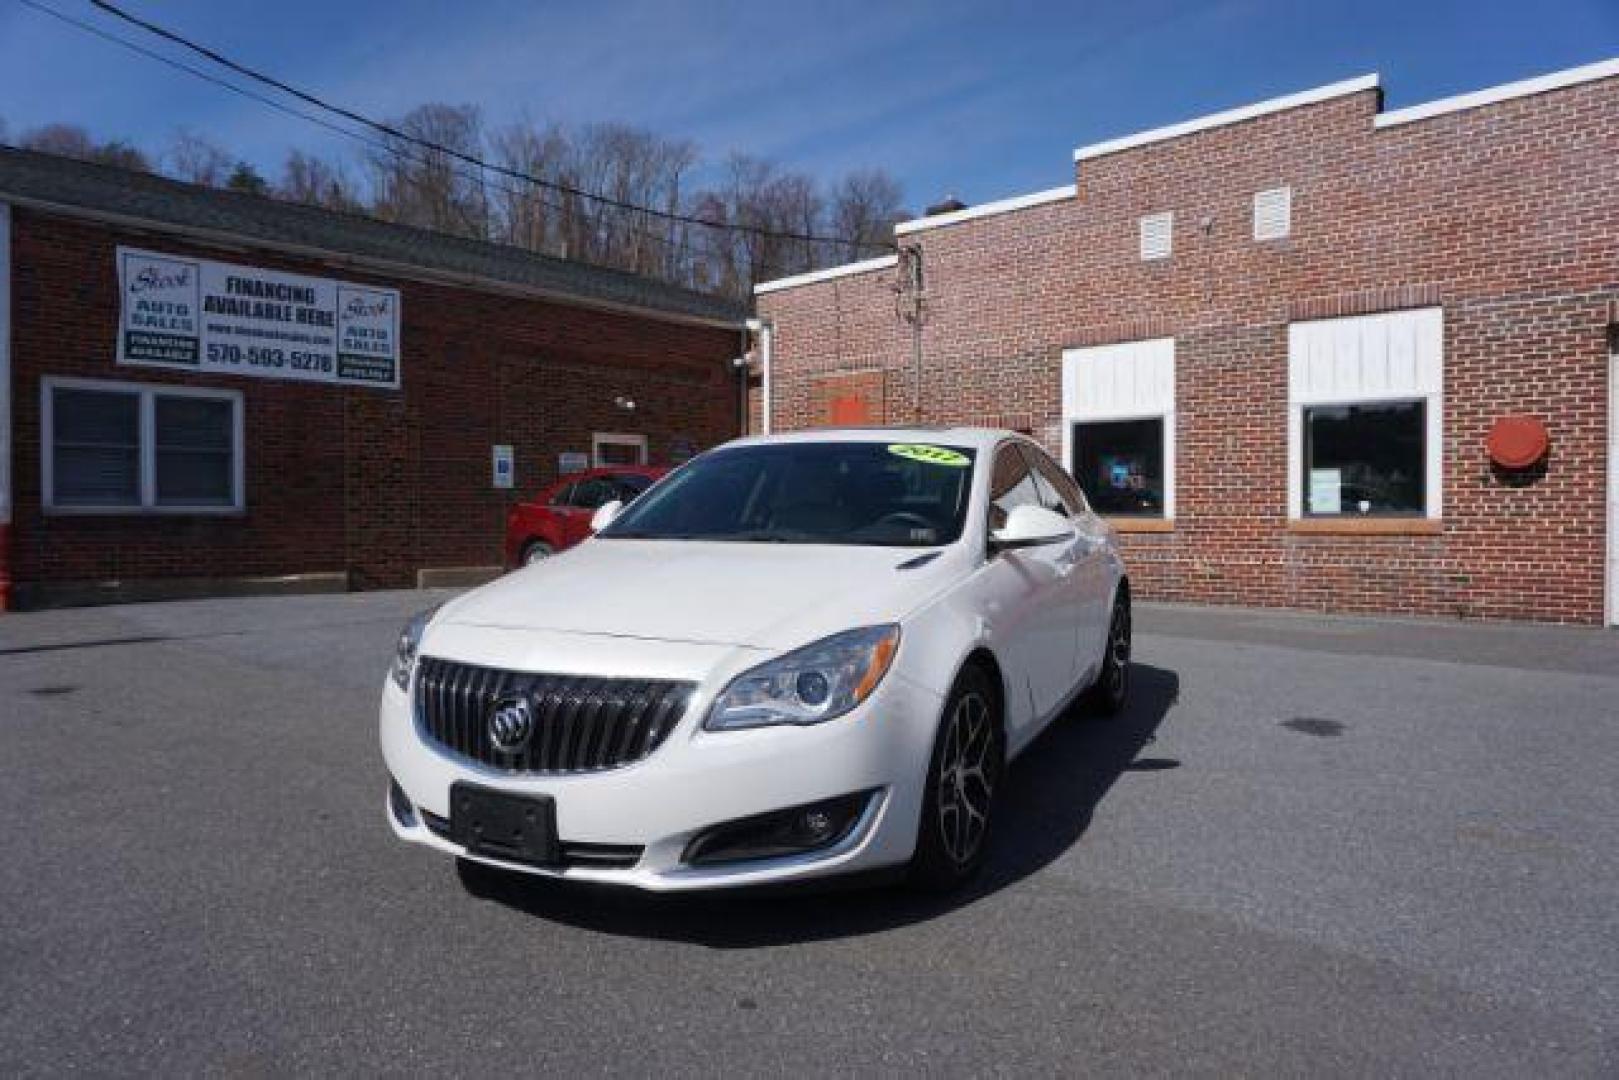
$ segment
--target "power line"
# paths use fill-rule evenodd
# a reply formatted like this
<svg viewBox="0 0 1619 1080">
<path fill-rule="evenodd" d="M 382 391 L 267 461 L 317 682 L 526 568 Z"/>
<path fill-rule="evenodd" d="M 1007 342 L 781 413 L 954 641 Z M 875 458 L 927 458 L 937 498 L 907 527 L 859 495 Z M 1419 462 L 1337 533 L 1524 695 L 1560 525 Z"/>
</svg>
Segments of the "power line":
<svg viewBox="0 0 1619 1080">
<path fill-rule="evenodd" d="M 432 160 L 409 149 L 353 130 L 231 82 L 199 68 L 142 46 L 34 0 L 17 0 L 23 5 L 89 34 L 287 115 L 307 122 L 371 148 L 417 164 L 436 164 Z M 490 180 L 480 172 L 451 163 L 450 168 L 455 175 L 516 199 L 535 199 L 543 205 L 564 215 L 571 213 L 573 209 L 536 191 L 523 191 Z M 673 249 L 677 257 L 689 257 L 693 251 L 690 239 L 684 235 L 673 238 L 653 232 L 631 220 L 608 228 L 623 227 L 638 237 Z M 802 272 L 803 267 L 750 256 L 761 270 L 788 274 Z M 710 222 L 712 228 L 731 228 Z"/>
<path fill-rule="evenodd" d="M 715 229 L 743 232 L 761 237 L 815 243 L 850 245 L 850 239 L 711 220 L 696 216 L 639 205 L 486 161 L 472 154 L 419 137 L 340 105 L 333 104 L 317 96 L 239 62 L 151 21 L 133 15 L 107 0 L 89 0 L 93 6 L 119 19 L 201 56 L 236 73 L 296 98 L 308 104 L 379 132 L 393 139 L 409 142 L 428 150 L 454 158 L 481 170 L 487 170 L 564 194 L 656 218 Z"/>
</svg>

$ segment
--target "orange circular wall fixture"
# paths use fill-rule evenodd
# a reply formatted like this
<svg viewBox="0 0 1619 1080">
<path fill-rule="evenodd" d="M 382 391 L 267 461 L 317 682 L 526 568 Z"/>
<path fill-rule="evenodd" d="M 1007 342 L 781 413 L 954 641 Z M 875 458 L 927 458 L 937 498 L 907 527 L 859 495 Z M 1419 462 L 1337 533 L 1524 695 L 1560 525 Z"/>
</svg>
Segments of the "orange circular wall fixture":
<svg viewBox="0 0 1619 1080">
<path fill-rule="evenodd" d="M 1508 469 L 1523 469 L 1535 464 L 1544 457 L 1549 446 L 1549 438 L 1545 426 L 1539 419 L 1528 416 L 1509 416 L 1496 420 L 1485 442 L 1491 459 L 1498 466 Z"/>
</svg>

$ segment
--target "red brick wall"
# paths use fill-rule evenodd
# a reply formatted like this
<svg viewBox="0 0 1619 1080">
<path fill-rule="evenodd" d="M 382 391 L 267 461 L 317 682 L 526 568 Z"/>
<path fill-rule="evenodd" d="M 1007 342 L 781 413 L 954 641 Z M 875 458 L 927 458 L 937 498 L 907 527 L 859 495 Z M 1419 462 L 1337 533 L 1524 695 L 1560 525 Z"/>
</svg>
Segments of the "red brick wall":
<svg viewBox="0 0 1619 1080">
<path fill-rule="evenodd" d="M 740 331 L 698 327 L 385 277 L 256 251 L 220 250 L 17 209 L 13 221 L 13 359 L 15 526 L 12 538 L 12 577 L 20 586 L 115 579 L 248 576 L 348 570 L 356 587 L 412 586 L 419 568 L 499 564 L 506 505 L 555 479 L 558 451 L 589 452 L 594 431 L 645 432 L 652 462 L 665 460 L 685 441 L 698 450 L 735 436 L 739 428 L 739 389 L 729 361 L 740 349 Z M 267 379 L 185 375 L 114 363 L 118 294 L 114 252 L 119 244 L 394 287 L 402 290 L 402 391 L 319 386 Z M 51 516 L 40 511 L 40 378 L 49 375 L 229 388 L 243 392 L 246 453 L 246 513 L 239 516 Z M 515 446 L 517 490 L 492 490 L 490 448 L 496 442 Z M 635 399 L 634 413 L 615 407 L 619 394 Z"/>
<path fill-rule="evenodd" d="M 1376 130 L 1377 92 L 1364 92 L 1078 163 L 1077 198 L 902 236 L 922 248 L 926 280 L 922 408 L 917 411 L 909 327 L 897 319 L 891 269 L 762 294 L 759 311 L 776 323 L 774 422 L 780 430 L 817 423 L 813 388 L 830 373 L 876 367 L 887 372 L 888 419 L 1030 427 L 1055 453 L 1061 446 L 1061 351 L 1067 347 L 1174 335 L 1177 341 L 1177 519 L 1172 532 L 1126 535 L 1125 546 L 1140 593 L 1153 598 L 1349 610 L 1597 622 L 1603 613 L 1608 325 L 1619 277 L 1619 84 L 1613 79 Z M 1437 304 L 1445 308 L 1444 523 L 1438 535 L 1302 535 L 1287 529 L 1287 324 L 1296 320 Z M 1522 479 L 1494 474 L 1482 446 L 1491 421 L 1509 412 L 1537 415 L 1550 427 L 1553 447 L 1545 467 Z M 1251 238 L 1253 193 L 1285 184 L 1293 189 L 1291 238 L 1259 244 Z M 1174 211 L 1174 255 L 1159 262 L 1139 260 L 1137 218 Z"/>
</svg>

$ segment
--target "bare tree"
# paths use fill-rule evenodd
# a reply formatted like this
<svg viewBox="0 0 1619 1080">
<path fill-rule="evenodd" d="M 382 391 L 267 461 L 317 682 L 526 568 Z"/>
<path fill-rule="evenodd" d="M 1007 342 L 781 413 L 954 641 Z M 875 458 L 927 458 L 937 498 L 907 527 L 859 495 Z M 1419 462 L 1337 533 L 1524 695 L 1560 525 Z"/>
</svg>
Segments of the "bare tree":
<svg viewBox="0 0 1619 1080">
<path fill-rule="evenodd" d="M 54 123 L 27 131 L 20 137 L 19 144 L 25 149 L 83 160 L 91 160 L 96 150 L 96 144 L 86 129 L 77 125 Z"/>
<path fill-rule="evenodd" d="M 150 163 L 144 154 L 132 144 L 123 140 L 113 140 L 98 144 L 82 126 L 57 123 L 34 129 L 24 134 L 19 144 L 26 149 L 143 172 L 151 171 Z"/>
<path fill-rule="evenodd" d="M 335 164 L 298 150 L 293 150 L 289 155 L 283 168 L 282 179 L 274 190 L 275 196 L 282 199 L 344 212 L 355 212 L 363 209 L 363 204 L 340 162 Z"/>
<path fill-rule="evenodd" d="M 489 205 L 485 184 L 475 169 L 446 151 L 477 157 L 483 153 L 482 117 L 476 106 L 464 105 L 429 104 L 418 107 L 391 125 L 409 136 L 445 149 L 429 149 L 412 140 L 387 137 L 388 148 L 369 155 L 375 181 L 373 212 L 385 219 L 451 234 L 481 238 L 489 235 Z"/>
<path fill-rule="evenodd" d="M 497 208 L 495 234 L 501 241 L 535 251 L 559 255 L 564 253 L 561 218 L 565 209 L 563 201 L 555 192 L 542 186 L 515 180 L 504 180 L 496 193 Z M 571 150 L 566 132 L 555 124 L 540 127 L 526 120 L 512 124 L 498 132 L 490 139 L 497 164 L 507 169 L 554 182 L 561 176 Z"/>
<path fill-rule="evenodd" d="M 830 217 L 831 232 L 847 241 L 843 257 L 852 260 L 875 255 L 891 246 L 893 226 L 908 217 L 902 207 L 902 190 L 898 182 L 885 170 L 878 168 L 855 171 L 845 176 L 835 187 L 831 197 L 832 207 Z"/>
<path fill-rule="evenodd" d="M 717 279 L 717 290 L 738 297 L 747 296 L 756 282 L 811 269 L 836 261 L 839 253 L 830 245 L 803 237 L 817 236 L 825 231 L 825 202 L 814 180 L 804 174 L 784 171 L 769 160 L 733 153 L 724 162 L 725 181 L 717 189 L 701 193 L 695 204 L 703 208 L 698 216 L 721 223 L 729 229 L 704 229 L 702 262 L 710 279 Z"/>
<path fill-rule="evenodd" d="M 681 210 L 683 178 L 697 160 L 696 145 L 686 140 L 669 139 L 640 128 L 619 124 L 593 124 L 581 129 L 574 138 L 571 170 L 572 186 L 605 196 L 606 200 L 579 200 L 580 239 L 601 262 L 642 273 L 679 272 L 683 237 L 674 221 L 629 207 L 647 207 L 673 213 Z"/>
<path fill-rule="evenodd" d="M 163 157 L 163 163 L 167 174 L 182 181 L 219 188 L 227 181 L 233 167 L 231 155 L 221 147 L 207 138 L 186 129 L 177 131 Z"/>
<path fill-rule="evenodd" d="M 689 181 L 701 157 L 695 143 L 624 124 L 604 123 L 572 128 L 523 120 L 486 137 L 478 108 L 432 103 L 420 106 L 392 124 L 408 136 L 392 138 L 360 160 L 367 175 L 352 180 L 341 159 L 291 151 L 273 187 L 249 165 L 203 136 L 180 129 L 162 158 L 164 170 L 182 180 L 379 218 L 455 235 L 499 240 L 525 249 L 631 271 L 701 290 L 746 299 L 755 283 L 889 250 L 893 225 L 904 218 L 899 184 L 883 169 L 856 170 L 829 188 L 805 173 L 787 170 L 766 159 L 733 152 L 720 163 L 712 186 L 693 192 Z M 25 132 L 19 143 L 31 149 L 138 169 L 151 167 L 138 149 L 126 142 L 99 143 L 79 125 L 55 124 Z M 484 170 L 459 156 L 491 160 L 519 177 Z"/>
</svg>

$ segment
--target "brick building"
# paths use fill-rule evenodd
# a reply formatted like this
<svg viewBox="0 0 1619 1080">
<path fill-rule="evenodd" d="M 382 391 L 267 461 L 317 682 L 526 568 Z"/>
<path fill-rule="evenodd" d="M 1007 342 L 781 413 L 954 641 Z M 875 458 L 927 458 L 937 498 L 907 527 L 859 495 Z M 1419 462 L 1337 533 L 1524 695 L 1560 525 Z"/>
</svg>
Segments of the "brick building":
<svg viewBox="0 0 1619 1080">
<path fill-rule="evenodd" d="M 1117 522 L 1140 593 L 1161 599 L 1356 611 L 1600 623 L 1619 610 L 1612 352 L 1619 311 L 1619 60 L 1411 108 L 1384 112 L 1375 75 L 1076 150 L 1072 185 L 927 217 L 898 226 L 899 255 L 764 284 L 756 291 L 768 359 L 768 422 L 777 427 L 912 420 L 1006 426 L 1031 431 L 1068 464 L 1096 506 Z"/>
<path fill-rule="evenodd" d="M 391 587 L 484 576 L 499 567 L 505 510 L 512 500 L 587 462 L 671 461 L 736 435 L 744 405 L 732 360 L 745 346 L 741 307 L 631 275 L 483 243 L 21 151 L 0 149 L 0 604 L 30 605 L 255 589 Z"/>
</svg>

